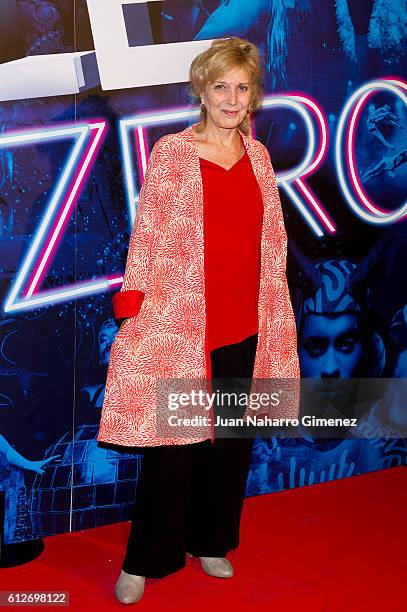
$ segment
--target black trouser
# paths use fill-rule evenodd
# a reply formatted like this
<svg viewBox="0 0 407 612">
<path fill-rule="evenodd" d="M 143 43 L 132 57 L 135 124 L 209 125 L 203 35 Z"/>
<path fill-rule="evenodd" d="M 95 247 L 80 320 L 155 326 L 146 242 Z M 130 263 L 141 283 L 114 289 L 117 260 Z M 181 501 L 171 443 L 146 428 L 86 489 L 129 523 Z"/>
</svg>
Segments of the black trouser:
<svg viewBox="0 0 407 612">
<path fill-rule="evenodd" d="M 227 552 L 237 547 L 239 543 L 239 528 L 248 472 L 250 467 L 253 440 L 248 438 L 215 438 L 214 443 L 210 440 L 194 444 L 150 447 L 143 448 L 143 464 L 123 569 L 127 573 L 153 578 L 159 578 L 186 566 L 186 551 L 196 556 L 225 557 Z M 257 334 L 239 343 L 218 348 L 211 353 L 213 392 L 217 389 L 216 379 L 237 377 L 252 378 L 257 341 Z"/>
</svg>

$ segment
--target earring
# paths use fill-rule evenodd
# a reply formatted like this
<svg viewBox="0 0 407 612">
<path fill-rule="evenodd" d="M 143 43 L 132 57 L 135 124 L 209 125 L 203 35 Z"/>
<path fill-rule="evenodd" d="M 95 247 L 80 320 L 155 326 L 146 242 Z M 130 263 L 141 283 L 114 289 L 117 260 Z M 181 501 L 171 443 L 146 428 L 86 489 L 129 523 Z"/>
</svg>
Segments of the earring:
<svg viewBox="0 0 407 612">
<path fill-rule="evenodd" d="M 201 103 L 200 107 L 202 112 L 205 110 L 205 106 L 204 103 Z"/>
</svg>

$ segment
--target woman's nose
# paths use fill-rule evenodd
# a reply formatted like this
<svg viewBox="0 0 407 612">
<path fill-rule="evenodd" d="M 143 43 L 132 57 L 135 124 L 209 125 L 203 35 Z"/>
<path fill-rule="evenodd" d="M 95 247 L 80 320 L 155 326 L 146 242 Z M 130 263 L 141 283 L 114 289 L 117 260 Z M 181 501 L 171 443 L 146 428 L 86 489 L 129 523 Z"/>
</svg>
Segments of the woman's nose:
<svg viewBox="0 0 407 612">
<path fill-rule="evenodd" d="M 340 376 L 340 370 L 336 353 L 334 347 L 330 347 L 325 356 L 323 367 L 323 371 L 322 376 L 331 377 L 336 377 Z"/>
<path fill-rule="evenodd" d="M 237 100 L 237 92 L 234 88 L 230 88 L 228 91 L 228 100 L 231 104 L 235 104 Z"/>
</svg>

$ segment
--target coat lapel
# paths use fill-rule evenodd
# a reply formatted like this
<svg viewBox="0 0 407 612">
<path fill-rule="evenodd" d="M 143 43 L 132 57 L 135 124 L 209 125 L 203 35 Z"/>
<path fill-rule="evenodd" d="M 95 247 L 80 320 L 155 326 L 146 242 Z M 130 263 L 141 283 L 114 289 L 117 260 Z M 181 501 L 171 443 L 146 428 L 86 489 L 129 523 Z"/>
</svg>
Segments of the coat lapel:
<svg viewBox="0 0 407 612">
<path fill-rule="evenodd" d="M 177 137 L 190 144 L 190 159 L 191 177 L 195 181 L 198 199 L 203 200 L 203 190 L 198 151 L 197 148 L 193 129 L 198 123 L 193 124 L 177 134 Z M 259 185 L 262 194 L 265 210 L 268 205 L 268 199 L 266 196 L 264 188 L 264 163 L 260 151 L 251 135 L 247 136 L 240 130 L 238 129 L 250 159 L 253 171 Z M 197 213 L 204 212 L 202 207 L 202 211 L 198 210 Z"/>
<path fill-rule="evenodd" d="M 248 153 L 252 166 L 255 175 L 261 189 L 262 186 L 262 164 L 257 147 L 253 145 L 254 140 L 250 135 L 246 136 L 242 131 L 238 129 L 239 134 L 242 138 L 245 147 Z M 193 128 L 199 124 L 195 123 L 193 124 L 177 134 L 178 137 L 191 145 L 190 149 L 192 166 L 196 169 L 197 174 L 200 174 L 199 158 Z"/>
</svg>

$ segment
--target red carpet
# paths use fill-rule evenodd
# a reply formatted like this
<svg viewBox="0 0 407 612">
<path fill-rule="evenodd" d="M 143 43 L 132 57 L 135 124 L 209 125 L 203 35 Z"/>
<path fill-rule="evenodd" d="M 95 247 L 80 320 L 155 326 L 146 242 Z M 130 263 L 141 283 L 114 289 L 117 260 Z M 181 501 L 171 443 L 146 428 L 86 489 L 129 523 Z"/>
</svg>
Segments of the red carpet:
<svg viewBox="0 0 407 612">
<path fill-rule="evenodd" d="M 407 471 L 403 466 L 344 479 L 246 499 L 242 522 L 240 547 L 228 555 L 235 568 L 235 576 L 231 579 L 212 578 L 203 572 L 197 560 L 188 560 L 186 568 L 163 579 L 147 581 L 144 600 L 129 609 L 177 611 L 265 610 L 275 612 L 368 612 L 405 610 L 407 589 L 406 538 Z M 121 524 L 46 538 L 44 552 L 36 561 L 14 568 L 0 570 L 1 590 L 65 590 L 70 592 L 71 610 L 109 610 L 127 608 L 114 600 L 113 589 L 120 568 L 130 523 Z"/>
</svg>

